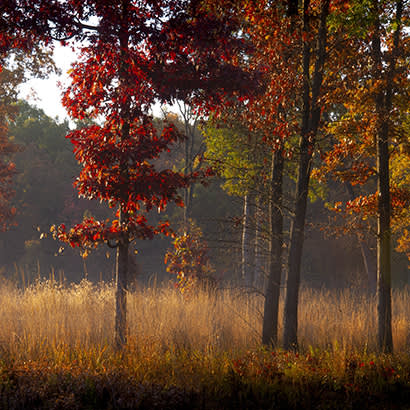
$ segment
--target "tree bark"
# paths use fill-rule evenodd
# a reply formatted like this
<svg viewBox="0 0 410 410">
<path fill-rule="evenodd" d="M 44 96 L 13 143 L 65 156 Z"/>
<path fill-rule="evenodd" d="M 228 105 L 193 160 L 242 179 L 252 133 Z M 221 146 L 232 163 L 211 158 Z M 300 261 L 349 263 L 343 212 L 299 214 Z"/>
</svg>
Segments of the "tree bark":
<svg viewBox="0 0 410 410">
<path fill-rule="evenodd" d="M 201 165 L 200 161 L 195 167 L 195 160 L 204 153 L 204 146 L 202 143 L 196 151 L 195 147 L 198 143 L 198 139 L 200 136 L 197 127 L 199 115 L 193 113 L 191 107 L 186 103 L 177 102 L 178 107 L 184 123 L 185 138 L 184 145 L 184 176 L 191 174 L 199 169 Z M 184 229 L 188 229 L 189 225 L 188 221 L 191 218 L 193 197 L 195 188 L 195 184 L 190 184 L 189 186 L 184 188 L 184 205 L 183 217 Z"/>
<path fill-rule="evenodd" d="M 122 349 L 127 342 L 127 299 L 128 277 L 128 265 L 129 235 L 126 230 L 122 235 L 117 244 L 116 267 L 116 283 L 115 302 L 116 304 L 115 317 L 114 342 L 117 349 Z M 127 65 L 129 55 L 128 40 L 129 42 L 128 23 L 128 8 L 129 4 L 128 0 L 122 0 L 121 6 L 123 15 L 120 25 L 119 37 L 121 50 L 121 59 L 119 75 L 119 86 L 127 88 L 129 81 Z M 128 200 L 129 165 L 126 158 L 119 164 L 121 172 L 121 178 L 124 182 L 122 196 L 122 202 L 119 206 L 119 226 L 122 228 L 128 225 L 129 220 L 129 216 L 123 206 Z M 121 118 L 122 122 L 120 138 L 121 142 L 130 138 L 130 102 L 131 96 L 128 96 L 121 106 Z"/>
<path fill-rule="evenodd" d="M 377 297 L 378 303 L 377 307 L 378 317 L 378 346 L 381 351 L 390 353 L 393 349 L 391 319 L 391 244 L 390 221 L 390 195 L 389 172 L 389 158 L 387 133 L 383 132 L 378 135 L 377 148 L 378 195 L 377 241 Z"/>
<path fill-rule="evenodd" d="M 261 200 L 259 197 L 255 202 L 255 231 L 254 254 L 254 271 L 253 278 L 254 276 L 253 285 L 257 290 L 264 290 L 264 277 L 262 267 L 262 255 L 263 239 L 261 229 L 261 223 L 262 213 L 261 204 Z"/>
<path fill-rule="evenodd" d="M 271 179 L 269 209 L 270 242 L 269 251 L 269 258 L 268 279 L 265 297 L 263 323 L 262 344 L 276 346 L 278 341 L 278 320 L 280 292 L 282 269 L 283 237 L 283 211 L 282 207 L 283 189 L 283 174 L 284 164 L 283 149 L 281 147 L 272 153 L 271 174 Z"/>
<path fill-rule="evenodd" d="M 253 278 L 252 257 L 253 252 L 252 241 L 252 219 L 254 208 L 254 196 L 252 193 L 248 193 L 244 198 L 243 222 L 242 237 L 242 256 L 241 271 L 242 281 L 245 287 L 252 287 L 254 276 Z"/>
<path fill-rule="evenodd" d="M 298 0 L 288 0 L 287 11 L 287 15 L 291 17 L 294 16 L 296 16 L 298 13 Z"/>
<path fill-rule="evenodd" d="M 384 74 L 385 78 L 385 89 L 380 89 L 375 95 L 375 101 L 377 124 L 376 144 L 377 148 L 377 170 L 378 204 L 377 227 L 377 299 L 378 347 L 381 352 L 389 353 L 393 351 L 392 328 L 391 285 L 391 230 L 390 226 L 391 210 L 389 166 L 389 124 L 389 117 L 392 107 L 392 101 L 394 82 L 394 77 L 396 73 L 396 65 L 398 54 L 403 6 L 403 0 L 397 0 L 396 5 L 396 27 L 393 38 L 393 46 L 388 67 Z M 372 49 L 373 69 L 375 82 L 383 82 L 383 57 L 381 37 L 381 24 L 379 20 L 379 2 L 375 1 L 372 6 L 376 17 L 376 24 L 371 45 Z"/>
<path fill-rule="evenodd" d="M 304 238 L 304 232 L 309 183 L 311 173 L 313 153 L 321 115 L 321 109 L 320 96 L 323 79 L 323 74 L 326 55 L 327 31 L 327 18 L 329 11 L 329 0 L 324 0 L 321 11 L 313 76 L 312 82 L 310 76 L 310 70 L 312 54 L 310 41 L 305 38 L 303 50 L 303 105 L 299 160 L 296 191 L 295 212 L 291 227 L 288 269 L 284 315 L 284 338 L 283 343 L 285 349 L 297 349 L 298 307 L 301 267 Z M 306 34 L 310 34 L 309 0 L 304 1 L 304 20 L 303 29 Z"/>
<path fill-rule="evenodd" d="M 291 224 L 291 233 L 289 254 L 288 271 L 286 286 L 286 292 L 284 314 L 284 338 L 283 343 L 285 349 L 297 349 L 298 308 L 298 304 L 300 281 L 301 263 L 304 240 L 304 232 L 309 182 L 311 170 L 311 155 L 306 151 L 311 148 L 306 140 L 302 138 L 301 145 L 301 159 L 299 164 L 297 184 L 295 214 L 294 218 Z"/>
<path fill-rule="evenodd" d="M 122 349 L 127 342 L 127 298 L 128 276 L 128 251 L 129 245 L 128 238 L 124 237 L 119 243 L 117 248 L 116 263 L 116 284 L 115 301 L 116 305 L 115 316 L 115 327 L 114 342 L 117 349 Z"/>
<path fill-rule="evenodd" d="M 186 138 L 184 144 L 184 156 L 185 154 L 184 163 L 184 176 L 186 176 L 192 172 L 192 162 L 193 160 L 192 155 L 195 133 L 189 134 L 189 117 L 184 117 Z M 184 188 L 184 208 L 183 212 L 184 224 L 184 229 L 187 230 L 188 228 L 188 221 L 191 216 L 191 206 L 193 194 L 193 186 L 192 184 Z"/>
</svg>

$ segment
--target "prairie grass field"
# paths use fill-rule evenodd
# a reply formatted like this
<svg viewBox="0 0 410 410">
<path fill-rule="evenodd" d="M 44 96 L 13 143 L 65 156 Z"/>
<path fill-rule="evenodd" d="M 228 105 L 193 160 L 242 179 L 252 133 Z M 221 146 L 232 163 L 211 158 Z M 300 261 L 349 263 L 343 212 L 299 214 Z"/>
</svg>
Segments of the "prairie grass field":
<svg viewBox="0 0 410 410">
<path fill-rule="evenodd" d="M 215 292 L 199 290 L 185 296 L 169 284 L 136 289 L 128 293 L 129 342 L 121 353 L 113 349 L 114 308 L 114 287 L 112 283 L 93 284 L 85 280 L 78 284 L 65 285 L 54 280 L 43 280 L 21 289 L 11 282 L 0 285 L 0 408 L 224 408 L 291 408 L 325 408 L 410 408 L 410 291 L 409 287 L 393 290 L 393 331 L 395 355 L 377 355 L 375 346 L 376 332 L 376 299 L 355 289 L 335 290 L 302 289 L 300 299 L 299 334 L 300 347 L 297 353 L 269 349 L 260 345 L 263 303 L 261 296 L 234 289 L 225 289 Z"/>
</svg>

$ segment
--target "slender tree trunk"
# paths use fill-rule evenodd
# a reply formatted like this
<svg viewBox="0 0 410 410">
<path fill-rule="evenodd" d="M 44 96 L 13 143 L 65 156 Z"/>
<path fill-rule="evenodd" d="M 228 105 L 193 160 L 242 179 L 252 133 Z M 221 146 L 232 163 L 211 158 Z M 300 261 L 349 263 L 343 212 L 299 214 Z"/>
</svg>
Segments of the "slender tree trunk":
<svg viewBox="0 0 410 410">
<path fill-rule="evenodd" d="M 283 240 L 283 212 L 282 208 L 283 186 L 283 174 L 284 164 L 283 149 L 279 148 L 272 154 L 271 175 L 271 181 L 269 207 L 270 243 L 269 252 L 269 261 L 268 280 L 265 297 L 262 338 L 262 343 L 266 345 L 277 345 L 278 337 L 278 319 L 282 266 Z"/>
<path fill-rule="evenodd" d="M 116 264 L 116 285 L 115 300 L 116 304 L 115 317 L 115 330 L 114 341 L 117 349 L 121 349 L 127 342 L 127 298 L 128 276 L 128 253 L 129 245 L 128 238 L 124 237 L 119 243 L 117 247 Z"/>
<path fill-rule="evenodd" d="M 261 229 L 261 217 L 262 219 L 261 201 L 259 197 L 255 202 L 255 231 L 254 254 L 254 277 L 253 286 L 259 290 L 263 290 L 263 283 L 262 260 L 262 249 L 263 241 Z"/>
<path fill-rule="evenodd" d="M 253 282 L 252 255 L 253 251 L 252 246 L 252 219 L 254 208 L 254 193 L 248 193 L 244 198 L 243 222 L 242 239 L 242 264 L 241 268 L 242 276 L 242 280 L 243 284 L 247 287 L 251 286 Z"/>
<path fill-rule="evenodd" d="M 191 107 L 184 103 L 178 103 L 179 110 L 184 122 L 185 135 L 186 137 L 184 144 L 184 175 L 186 176 L 194 172 L 195 168 L 199 169 L 200 165 L 196 167 L 194 165 L 195 159 L 203 152 L 201 148 L 196 153 L 194 152 L 198 137 L 197 130 L 198 114 L 193 114 Z M 185 229 L 188 229 L 188 221 L 191 217 L 193 196 L 195 188 L 195 184 L 192 184 L 185 188 L 184 189 L 184 212 L 183 216 Z"/>
<path fill-rule="evenodd" d="M 185 164 L 184 169 L 184 176 L 186 176 L 192 171 L 192 167 L 191 160 L 192 162 L 191 153 L 190 147 L 191 149 L 191 142 L 188 137 L 188 132 L 187 130 L 189 125 L 187 117 L 185 119 L 186 139 L 184 143 L 185 158 L 184 160 Z M 188 220 L 191 216 L 191 202 L 192 194 L 191 196 L 192 185 L 184 188 L 184 212 L 183 216 L 184 218 L 184 229 L 186 230 L 188 227 Z"/>
<path fill-rule="evenodd" d="M 296 191 L 295 214 L 291 226 L 288 269 L 284 315 L 284 349 L 297 349 L 298 309 L 298 304 L 302 257 L 304 240 L 304 232 L 309 183 L 311 173 L 313 152 L 315 147 L 315 142 L 320 122 L 321 110 L 320 96 L 323 79 L 323 74 L 326 55 L 327 29 L 327 18 L 329 11 L 329 0 L 324 0 L 322 6 L 315 58 L 315 63 L 312 81 L 310 74 L 311 60 L 312 56 L 311 43 L 308 39 L 304 39 L 303 56 L 303 108 L 299 160 Z M 309 0 L 304 0 L 304 22 L 303 29 L 305 33 L 310 34 Z"/>
</svg>

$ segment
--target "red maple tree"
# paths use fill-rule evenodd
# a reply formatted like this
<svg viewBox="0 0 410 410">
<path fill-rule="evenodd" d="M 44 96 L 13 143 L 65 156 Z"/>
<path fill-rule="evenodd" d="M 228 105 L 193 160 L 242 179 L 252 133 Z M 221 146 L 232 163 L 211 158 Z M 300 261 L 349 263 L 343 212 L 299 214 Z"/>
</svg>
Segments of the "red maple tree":
<svg viewBox="0 0 410 410">
<path fill-rule="evenodd" d="M 88 218 L 71 228 L 62 225 L 51 228 L 54 236 L 74 247 L 81 247 L 84 257 L 89 250 L 103 243 L 117 248 L 115 344 L 120 347 L 126 342 L 126 299 L 129 243 L 136 238 L 143 239 L 151 238 L 157 233 L 169 231 L 167 222 L 152 226 L 147 219 L 147 213 L 153 209 L 163 210 L 169 202 L 183 203 L 177 191 L 198 178 L 197 174 L 182 175 L 169 169 L 157 169 L 158 160 L 162 152 L 169 150 L 174 142 L 183 137 L 170 122 L 161 130 L 155 129 L 150 111 L 156 101 L 171 102 L 177 99 L 187 101 L 199 110 L 209 110 L 233 93 L 241 93 L 243 84 L 252 90 L 252 78 L 246 76 L 232 58 L 245 43 L 235 37 L 235 19 L 218 16 L 198 1 L 162 0 L 158 1 L 112 0 L 96 0 L 56 2 L 47 0 L 28 2 L 16 0 L 8 0 L 2 4 L 0 27 L 5 48 L 13 46 L 21 39 L 25 39 L 24 44 L 37 39 L 48 43 L 54 39 L 76 46 L 80 45 L 78 61 L 74 64 L 70 73 L 72 83 L 64 93 L 63 102 L 72 119 L 96 120 L 94 124 L 72 132 L 68 136 L 74 147 L 74 154 L 83 168 L 75 183 L 80 196 L 107 202 L 111 208 L 115 208 L 114 217 L 103 221 Z M 14 24 L 14 32 L 3 22 L 6 15 L 9 24 Z"/>
</svg>

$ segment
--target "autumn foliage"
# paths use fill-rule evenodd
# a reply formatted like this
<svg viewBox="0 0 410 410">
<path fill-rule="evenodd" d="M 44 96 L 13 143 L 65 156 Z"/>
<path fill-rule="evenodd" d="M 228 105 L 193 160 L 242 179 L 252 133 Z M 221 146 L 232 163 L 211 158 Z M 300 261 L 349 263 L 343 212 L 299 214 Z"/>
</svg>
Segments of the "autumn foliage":
<svg viewBox="0 0 410 410">
<path fill-rule="evenodd" d="M 187 98 L 200 109 L 210 109 L 212 104 L 223 99 L 226 92 L 223 82 L 228 75 L 239 80 L 230 84 L 230 92 L 236 91 L 242 82 L 241 71 L 229 60 L 235 48 L 241 45 L 236 40 L 226 41 L 231 25 L 224 25 L 214 16 L 206 13 L 199 5 L 168 1 L 136 5 L 128 0 L 117 5 L 110 1 L 90 3 L 90 10 L 75 2 L 66 7 L 81 16 L 86 11 L 100 19 L 97 28 L 84 27 L 72 36 L 80 38 L 87 37 L 90 44 L 81 48 L 79 59 L 70 70 L 71 84 L 64 93 L 63 102 L 71 118 L 81 120 L 85 118 L 97 120 L 93 125 L 71 132 L 68 136 L 73 145 L 76 158 L 83 168 L 75 183 L 81 197 L 103 201 L 117 208 L 116 217 L 101 222 L 89 217 L 69 230 L 63 225 L 51 228 L 55 236 L 71 245 L 87 249 L 104 242 L 114 246 L 121 238 L 134 239 L 151 239 L 156 233 L 168 233 L 168 225 L 160 223 L 154 226 L 148 223 L 145 214 L 153 209 L 163 211 L 169 202 L 183 203 L 177 190 L 187 187 L 199 174 L 184 175 L 169 169 L 157 169 L 161 153 L 171 150 L 172 144 L 184 138 L 171 123 L 166 123 L 162 129 L 155 129 L 150 110 L 155 101 L 170 102 L 176 98 Z M 205 35 L 204 27 L 213 28 L 212 40 Z M 215 56 L 222 64 L 214 66 Z M 157 23 L 150 24 L 151 19 L 157 19 Z"/>
<path fill-rule="evenodd" d="M 331 139 L 331 144 L 323 144 L 321 148 L 321 163 L 312 173 L 321 183 L 331 178 L 347 186 L 351 186 L 354 197 L 334 203 L 328 207 L 344 218 L 342 228 L 336 231 L 344 233 L 362 231 L 373 229 L 378 212 L 378 199 L 380 195 L 376 188 L 377 173 L 375 137 L 381 128 L 381 122 L 388 130 L 388 149 L 390 172 L 390 190 L 391 226 L 396 235 L 408 224 L 408 218 L 404 211 L 410 206 L 410 193 L 407 175 L 408 159 L 407 145 L 408 141 L 408 100 L 408 65 L 405 60 L 409 45 L 405 35 L 400 32 L 402 21 L 397 21 L 397 3 L 391 2 L 392 11 L 390 15 L 386 15 L 387 7 L 379 10 L 379 17 L 370 15 L 376 12 L 364 5 L 351 6 L 335 18 L 334 23 L 349 29 L 343 41 L 345 48 L 337 47 L 337 60 L 345 62 L 341 65 L 343 75 L 334 73 L 334 86 L 329 90 L 333 106 L 328 114 L 333 118 L 326 130 Z M 378 18 L 385 19 L 386 25 L 378 34 L 380 41 L 386 45 L 379 56 L 380 62 L 376 61 L 374 47 L 376 31 L 375 25 Z M 358 11 L 368 15 L 362 28 L 348 26 Z M 403 237 L 398 237 L 399 250 L 403 251 L 406 247 L 405 232 Z M 381 98 L 387 106 L 382 109 L 378 106 L 377 98 Z"/>
<path fill-rule="evenodd" d="M 173 245 L 173 249 L 168 250 L 165 256 L 165 264 L 167 264 L 167 272 L 176 275 L 176 287 L 183 293 L 187 293 L 196 287 L 201 286 L 205 286 L 211 284 L 214 280 L 212 275 L 213 271 L 209 258 L 209 250 L 206 241 L 203 239 L 202 230 L 191 221 L 189 229 L 185 229 L 178 235 L 174 238 Z"/>
</svg>

